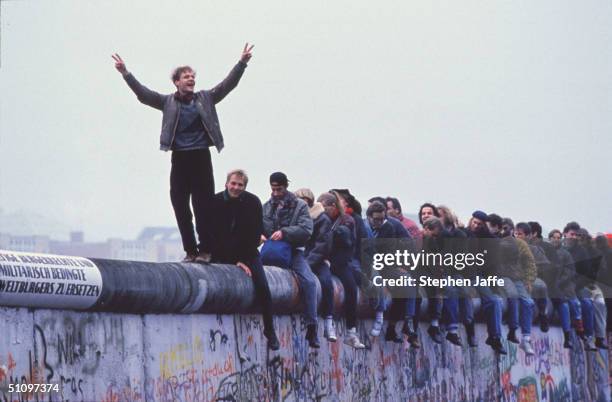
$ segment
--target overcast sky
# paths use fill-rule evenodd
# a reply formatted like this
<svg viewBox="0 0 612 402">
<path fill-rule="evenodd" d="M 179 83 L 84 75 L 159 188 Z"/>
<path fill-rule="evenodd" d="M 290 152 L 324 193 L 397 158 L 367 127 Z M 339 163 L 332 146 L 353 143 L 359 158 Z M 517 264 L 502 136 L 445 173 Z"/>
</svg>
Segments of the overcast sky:
<svg viewBox="0 0 612 402">
<path fill-rule="evenodd" d="M 348 187 L 364 202 L 373 195 L 396 195 L 407 213 L 414 213 L 423 202 L 445 203 L 465 221 L 475 208 L 522 220 L 539 220 L 547 230 L 575 219 L 593 232 L 612 230 L 612 23 L 612 3 L 608 1 L 333 1 L 288 2 L 284 1 L 23 1 L 1 1 L 0 206 L 5 213 L 20 211 L 42 215 L 84 231 L 90 240 L 116 236 L 133 239 L 144 225 L 175 226 L 169 195 L 170 154 L 159 151 L 160 112 L 140 104 L 114 67 L 110 54 L 118 52 L 139 81 L 163 94 L 175 91 L 168 75 L 175 65 L 190 64 L 198 71 L 196 87 L 208 89 L 223 79 L 237 60 L 246 40 L 255 44 L 254 55 L 237 89 L 217 106 L 227 149 L 213 156 L 217 192 L 222 190 L 226 170 L 242 166 L 250 173 L 249 189 L 264 199 L 269 196 L 268 175 L 275 170 L 287 172 L 292 188 L 309 187 L 317 194 L 333 187 Z"/>
</svg>

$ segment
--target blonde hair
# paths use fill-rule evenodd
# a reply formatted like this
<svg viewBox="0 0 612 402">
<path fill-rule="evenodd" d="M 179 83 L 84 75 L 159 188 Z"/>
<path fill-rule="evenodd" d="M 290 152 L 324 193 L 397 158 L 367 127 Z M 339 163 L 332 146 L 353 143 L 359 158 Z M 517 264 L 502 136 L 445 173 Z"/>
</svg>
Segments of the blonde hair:
<svg viewBox="0 0 612 402">
<path fill-rule="evenodd" d="M 230 179 L 233 175 L 235 175 L 243 179 L 244 180 L 245 188 L 248 183 L 248 176 L 245 170 L 241 169 L 235 169 L 230 171 L 228 171 L 226 179 L 226 183 L 228 183 Z"/>
</svg>

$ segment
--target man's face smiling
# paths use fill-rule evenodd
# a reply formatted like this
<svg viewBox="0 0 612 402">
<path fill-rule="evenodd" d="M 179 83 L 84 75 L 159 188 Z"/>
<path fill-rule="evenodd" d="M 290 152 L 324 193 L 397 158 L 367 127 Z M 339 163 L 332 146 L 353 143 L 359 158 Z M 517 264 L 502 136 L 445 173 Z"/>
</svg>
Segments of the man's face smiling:
<svg viewBox="0 0 612 402">
<path fill-rule="evenodd" d="M 174 82 L 176 86 L 179 93 L 182 94 L 188 94 L 194 92 L 195 80 L 195 72 L 191 71 L 192 70 L 188 70 L 181 73 L 179 80 L 175 81 Z"/>
<path fill-rule="evenodd" d="M 234 174 L 229 179 L 226 184 L 226 188 L 231 199 L 232 198 L 238 198 L 245 190 L 246 186 L 244 178 Z"/>
</svg>

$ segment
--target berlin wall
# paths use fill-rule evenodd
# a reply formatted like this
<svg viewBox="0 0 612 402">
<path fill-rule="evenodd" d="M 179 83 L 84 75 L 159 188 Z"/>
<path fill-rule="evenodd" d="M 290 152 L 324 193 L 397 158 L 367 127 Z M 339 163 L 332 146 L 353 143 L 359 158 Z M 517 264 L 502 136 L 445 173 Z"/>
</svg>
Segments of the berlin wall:
<svg viewBox="0 0 612 402">
<path fill-rule="evenodd" d="M 543 334 L 535 327 L 532 338 L 536 355 L 528 357 L 514 344 L 505 343 L 508 355 L 498 356 L 485 344 L 486 330 L 484 324 L 477 324 L 478 348 L 458 347 L 448 343 L 436 346 L 427 336 L 425 323 L 420 326 L 421 349 L 415 349 L 368 336 L 372 320 L 360 320 L 360 336 L 366 345 L 366 350 L 355 350 L 342 343 L 343 321 L 337 321 L 340 337 L 337 343 L 328 343 L 322 338 L 321 349 L 310 349 L 304 338 L 305 326 L 294 309 L 299 309 L 299 298 L 294 295 L 296 284 L 288 272 L 267 267 L 274 300 L 281 314 L 275 321 L 281 347 L 277 353 L 267 350 L 261 316 L 247 311 L 252 300 L 252 284 L 236 267 L 213 266 L 146 264 L 140 267 L 155 271 L 150 279 L 139 270 L 139 263 L 104 260 L 89 260 L 101 273 L 101 278 L 80 278 L 100 289 L 81 288 L 81 296 L 97 294 L 89 303 L 76 299 L 80 307 L 44 308 L 33 293 L 24 307 L 14 305 L 18 294 L 0 294 L 0 333 L 0 401 L 267 401 L 550 401 L 610 401 L 608 351 L 584 352 L 577 338 L 571 351 L 563 348 L 563 334 L 558 326 Z M 9 392 L 10 388 L 27 389 L 27 384 L 57 384 L 56 392 Z M 225 306 L 214 288 L 216 274 L 220 284 L 232 279 Z M 5 270 L 1 281 L 24 279 L 14 271 Z M 155 294 L 162 294 L 168 303 L 155 300 Z M 246 302 L 241 305 L 237 295 L 241 293 Z M 149 280 L 157 275 L 164 284 Z M 130 301 L 118 308 L 120 298 Z M 214 305 L 220 314 L 207 310 Z M 149 297 L 147 304 L 135 302 Z M 76 275 L 69 280 L 78 281 L 80 276 Z M 186 288 L 182 280 L 194 286 Z M 140 282 L 131 282 L 140 275 Z M 29 278 L 34 282 L 44 278 Z"/>
</svg>

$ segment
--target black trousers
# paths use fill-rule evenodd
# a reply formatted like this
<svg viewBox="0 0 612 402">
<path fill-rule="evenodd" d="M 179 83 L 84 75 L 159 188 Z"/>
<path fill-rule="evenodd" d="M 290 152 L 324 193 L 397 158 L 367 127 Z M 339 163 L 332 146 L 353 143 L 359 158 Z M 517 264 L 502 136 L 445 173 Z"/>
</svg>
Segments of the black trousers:
<svg viewBox="0 0 612 402">
<path fill-rule="evenodd" d="M 188 151 L 173 151 L 171 159 L 170 186 L 170 195 L 172 204 L 185 251 L 190 254 L 196 254 L 200 251 L 210 253 L 211 241 L 211 231 L 210 224 L 211 204 L 214 194 L 214 179 L 210 152 L 208 148 Z M 195 214 L 195 226 L 198 236 L 199 244 L 196 243 L 193 220 Z M 193 207 L 193 215 L 190 206 L 190 200 Z"/>
<path fill-rule="evenodd" d="M 262 316 L 264 324 L 264 330 L 267 331 L 274 330 L 273 326 L 272 305 L 272 298 L 269 286 L 261 260 L 260 255 L 247 261 L 242 261 L 250 268 L 252 280 L 254 285 L 256 296 L 256 302 L 261 305 Z"/>
</svg>

